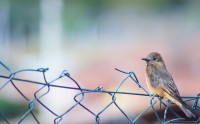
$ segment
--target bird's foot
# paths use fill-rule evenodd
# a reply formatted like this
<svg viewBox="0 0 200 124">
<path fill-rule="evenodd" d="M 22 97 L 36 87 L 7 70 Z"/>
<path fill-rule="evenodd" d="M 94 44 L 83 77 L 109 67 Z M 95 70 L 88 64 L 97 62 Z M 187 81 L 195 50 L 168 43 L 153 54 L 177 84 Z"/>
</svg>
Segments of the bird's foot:
<svg viewBox="0 0 200 124">
<path fill-rule="evenodd" d="M 153 99 L 157 96 L 155 94 L 150 94 L 151 99 Z"/>
<path fill-rule="evenodd" d="M 163 100 L 163 97 L 158 96 L 159 101 L 160 100 Z"/>
</svg>

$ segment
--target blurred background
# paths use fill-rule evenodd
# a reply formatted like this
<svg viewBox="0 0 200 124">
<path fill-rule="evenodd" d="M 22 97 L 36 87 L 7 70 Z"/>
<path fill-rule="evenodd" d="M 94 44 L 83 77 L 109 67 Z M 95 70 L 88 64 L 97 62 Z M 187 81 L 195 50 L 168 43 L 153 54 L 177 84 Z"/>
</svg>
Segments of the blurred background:
<svg viewBox="0 0 200 124">
<path fill-rule="evenodd" d="M 200 90 L 200 56 L 199 52 L 200 46 L 200 1 L 196 0 L 169 0 L 165 1 L 157 0 L 0 0 L 0 60 L 14 70 L 29 68 L 36 69 L 42 67 L 47 67 L 51 69 L 46 73 L 49 81 L 59 76 L 63 69 L 67 69 L 70 73 L 80 84 L 84 88 L 94 89 L 98 86 L 102 86 L 107 90 L 114 90 L 125 75 L 114 70 L 115 67 L 127 71 L 134 71 L 142 85 L 146 88 L 145 77 L 145 62 L 140 59 L 146 57 L 148 53 L 155 51 L 161 53 L 164 59 L 166 64 L 174 79 L 182 96 L 195 96 Z M 16 122 L 26 111 L 27 103 L 13 87 L 10 83 L 0 91 L 0 101 L 2 101 L 0 105 L 0 111 L 4 113 L 8 117 L 11 122 Z M 77 92 L 55 89 L 52 92 L 42 98 L 43 102 L 60 114 L 73 104 L 73 97 Z M 117 95 L 117 101 L 122 108 L 132 119 L 136 116 L 149 105 L 149 98 L 123 95 Z M 80 107 L 78 107 L 65 116 L 61 123 L 94 123 L 95 119 L 92 115 Z M 111 101 L 111 97 L 105 94 L 96 94 L 87 94 L 84 103 L 97 113 Z M 102 123 L 130 123 L 114 105 L 100 116 Z M 40 106 L 36 106 L 35 110 L 41 123 L 52 123 L 56 117 Z M 33 85 L 16 82 L 16 83 L 29 99 L 34 98 L 33 94 L 40 86 Z M 127 81 L 120 89 L 120 91 L 139 92 L 144 92 L 130 81 Z M 150 109 L 137 123 L 153 123 L 156 119 Z M 32 73 L 23 73 L 17 76 L 28 79 L 37 80 L 42 80 L 42 74 Z M 72 85 L 62 80 L 56 83 L 68 86 Z M 6 70 L 0 69 L 1 76 L 7 74 Z M 32 118 L 30 115 L 25 121 L 31 123 Z M 184 117 L 184 113 L 180 112 L 180 116 Z M 163 115 L 163 110 L 158 109 Z M 1 85 L 4 80 L 1 79 Z"/>
</svg>

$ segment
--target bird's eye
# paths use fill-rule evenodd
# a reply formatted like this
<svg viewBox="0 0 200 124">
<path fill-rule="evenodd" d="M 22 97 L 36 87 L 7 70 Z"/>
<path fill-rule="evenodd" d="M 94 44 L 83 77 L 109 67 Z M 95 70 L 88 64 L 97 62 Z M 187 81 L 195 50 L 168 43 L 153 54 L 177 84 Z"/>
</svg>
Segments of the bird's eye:
<svg viewBox="0 0 200 124">
<path fill-rule="evenodd" d="M 153 57 L 154 62 L 156 59 L 156 57 Z"/>
</svg>

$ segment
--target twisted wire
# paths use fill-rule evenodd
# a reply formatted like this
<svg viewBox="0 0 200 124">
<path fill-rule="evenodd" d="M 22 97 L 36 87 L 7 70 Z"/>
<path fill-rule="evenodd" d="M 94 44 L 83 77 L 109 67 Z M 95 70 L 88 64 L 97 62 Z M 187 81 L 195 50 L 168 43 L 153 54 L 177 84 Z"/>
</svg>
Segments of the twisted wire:
<svg viewBox="0 0 200 124">
<path fill-rule="evenodd" d="M 6 81 L 0 83 L 0 92 L 4 88 L 10 83 L 16 90 L 24 99 L 28 104 L 26 112 L 20 117 L 16 123 L 19 124 L 23 122 L 27 117 L 29 115 L 31 115 L 36 123 L 40 124 L 40 121 L 36 115 L 33 111 L 36 107 L 36 106 L 40 106 L 47 110 L 50 113 L 55 116 L 54 123 L 57 124 L 61 122 L 65 115 L 69 113 L 78 106 L 80 106 L 94 117 L 94 123 L 99 124 L 101 121 L 100 115 L 112 105 L 114 105 L 124 116 L 130 123 L 134 124 L 150 109 L 152 109 L 158 123 L 162 124 L 175 123 L 200 123 L 200 117 L 193 121 L 188 121 L 178 115 L 169 105 L 174 104 L 170 101 L 166 102 L 168 103 L 163 102 L 163 99 L 153 95 L 148 92 L 142 85 L 139 81 L 135 73 L 131 71 L 127 72 L 116 68 L 115 70 L 125 75 L 125 78 L 122 79 L 114 91 L 102 89 L 104 87 L 98 86 L 94 89 L 82 88 L 76 80 L 72 78 L 68 71 L 64 70 L 60 75 L 51 81 L 47 81 L 46 73 L 49 69 L 48 68 L 28 69 L 24 69 L 16 71 L 12 70 L 2 62 L 0 60 L 0 66 L 2 66 L 5 70 L 9 72 L 9 76 L 6 76 L 0 73 L 0 79 L 6 79 Z M 54 111 L 44 103 L 40 99 L 49 93 L 53 87 L 78 91 L 78 93 L 74 95 L 74 99 L 75 103 L 63 113 L 59 114 Z M 129 95 L 141 96 L 149 98 L 149 105 L 142 111 L 138 115 L 132 116 L 134 115 L 128 115 L 118 104 L 116 100 L 116 94 Z M 102 109 L 97 113 L 96 113 L 82 103 L 84 99 L 86 94 L 90 94 L 92 93 L 100 93 L 109 95 L 111 98 L 109 103 Z M 40 86 L 34 93 L 34 99 L 29 99 L 26 94 L 21 91 L 17 85 L 15 81 L 19 81 L 25 83 L 29 83 L 34 84 Z M 40 82 L 14 77 L 18 74 L 23 72 L 35 72 L 42 73 L 42 75 L 44 82 Z M 126 81 L 127 79 L 131 79 L 132 83 L 140 88 L 145 93 L 127 92 L 120 92 L 119 90 Z M 200 106 L 198 106 L 198 101 L 200 97 L 200 93 L 195 96 L 182 96 L 185 102 L 192 101 L 192 109 L 195 110 L 200 111 Z M 54 82 L 63 78 L 68 78 L 75 86 L 71 86 L 58 85 L 54 83 Z M 155 108 L 155 104 L 159 102 L 160 104 L 160 109 L 162 104 L 165 108 L 163 114 L 163 120 L 159 115 Z M 0 120 L 5 123 L 9 124 L 11 123 L 4 113 L 0 111 Z M 176 117 L 172 119 L 170 119 L 166 116 L 169 111 Z M 45 87 L 47 90 L 44 91 Z M 38 104 L 34 104 L 37 102 Z"/>
</svg>

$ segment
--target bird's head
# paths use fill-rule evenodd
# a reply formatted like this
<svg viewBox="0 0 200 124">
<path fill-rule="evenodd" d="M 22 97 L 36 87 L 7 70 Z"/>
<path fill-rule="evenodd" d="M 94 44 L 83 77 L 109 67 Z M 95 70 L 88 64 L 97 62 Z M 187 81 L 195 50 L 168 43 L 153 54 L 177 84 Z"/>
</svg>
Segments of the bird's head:
<svg viewBox="0 0 200 124">
<path fill-rule="evenodd" d="M 142 58 L 142 60 L 146 61 L 148 65 L 149 64 L 155 64 L 164 65 L 164 62 L 160 54 L 156 52 L 152 52 L 149 54 L 148 55 L 146 58 Z"/>
</svg>

